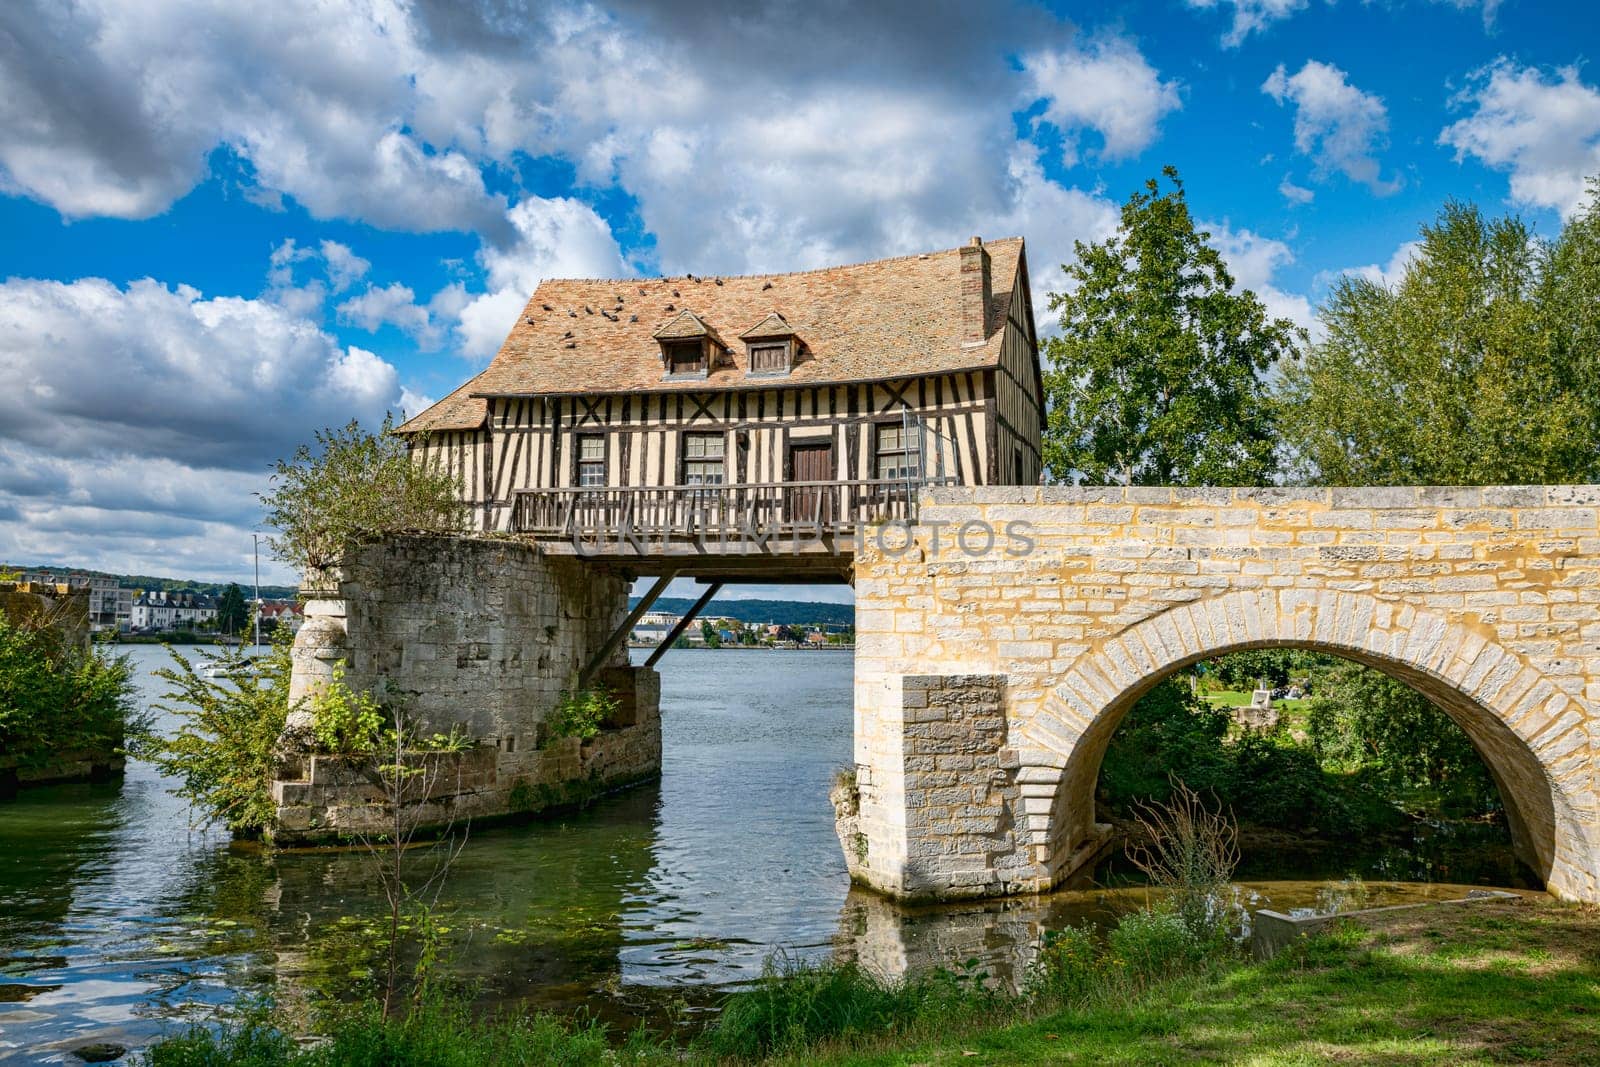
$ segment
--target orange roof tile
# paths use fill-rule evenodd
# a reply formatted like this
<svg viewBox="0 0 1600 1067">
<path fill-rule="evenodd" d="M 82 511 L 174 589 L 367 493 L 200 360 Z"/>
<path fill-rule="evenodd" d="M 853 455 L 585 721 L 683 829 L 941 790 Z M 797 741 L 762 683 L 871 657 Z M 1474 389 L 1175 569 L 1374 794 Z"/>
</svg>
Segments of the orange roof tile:
<svg viewBox="0 0 1600 1067">
<path fill-rule="evenodd" d="M 481 424 L 483 397 L 507 395 L 554 395 L 785 387 L 898 378 L 980 368 L 997 364 L 1008 307 L 1024 277 L 1024 242 L 1020 237 L 988 241 L 993 293 L 984 341 L 963 344 L 959 248 L 796 273 L 714 278 L 693 276 L 623 280 L 549 280 L 540 284 L 489 367 L 476 378 L 400 428 L 401 432 L 474 427 Z M 673 337 L 692 317 L 712 333 L 735 336 L 753 322 L 765 330 L 774 314 L 789 327 L 797 343 L 797 360 L 786 378 L 750 377 L 742 345 L 703 379 L 665 379 L 658 337 Z"/>
<path fill-rule="evenodd" d="M 475 429 L 482 426 L 487 416 L 487 403 L 483 398 L 471 395 L 481 375 L 474 377 L 433 405 L 402 423 L 394 432 L 403 434 L 434 431 Z"/>
</svg>

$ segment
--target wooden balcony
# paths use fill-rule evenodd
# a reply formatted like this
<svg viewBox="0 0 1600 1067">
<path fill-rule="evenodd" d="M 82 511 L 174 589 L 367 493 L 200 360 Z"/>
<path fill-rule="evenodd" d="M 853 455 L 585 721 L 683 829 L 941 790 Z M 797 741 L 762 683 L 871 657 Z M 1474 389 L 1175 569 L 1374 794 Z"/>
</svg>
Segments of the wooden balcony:
<svg viewBox="0 0 1600 1067">
<path fill-rule="evenodd" d="M 896 479 L 892 480 L 818 481 L 651 487 L 587 487 L 518 490 L 513 499 L 512 530 L 547 543 L 553 550 L 609 559 L 696 561 L 714 570 L 741 561 L 768 561 L 767 578 L 781 580 L 785 571 L 815 570 L 816 557 L 830 557 L 848 567 L 857 535 L 882 524 L 915 522 L 919 491 L 931 481 Z M 784 557 L 794 558 L 793 566 L 783 566 Z"/>
</svg>

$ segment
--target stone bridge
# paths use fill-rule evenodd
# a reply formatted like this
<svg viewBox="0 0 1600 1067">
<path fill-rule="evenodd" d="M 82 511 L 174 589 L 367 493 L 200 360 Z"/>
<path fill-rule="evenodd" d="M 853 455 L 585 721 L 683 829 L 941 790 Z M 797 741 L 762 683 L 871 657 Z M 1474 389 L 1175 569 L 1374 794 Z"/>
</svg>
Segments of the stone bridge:
<svg viewBox="0 0 1600 1067">
<path fill-rule="evenodd" d="M 1258 489 L 1067 488 L 930 490 L 908 545 L 903 528 L 876 538 L 856 560 L 857 624 L 855 782 L 835 791 L 841 841 L 854 879 L 898 898 L 986 896 L 1046 890 L 1094 857 L 1106 830 L 1095 821 L 1095 785 L 1108 741 L 1129 708 L 1161 679 L 1200 659 L 1248 648 L 1291 646 L 1327 652 L 1376 668 L 1422 691 L 1466 731 L 1500 787 L 1518 853 L 1559 897 L 1600 901 L 1596 712 L 1600 703 L 1600 486 L 1559 487 Z"/>
</svg>

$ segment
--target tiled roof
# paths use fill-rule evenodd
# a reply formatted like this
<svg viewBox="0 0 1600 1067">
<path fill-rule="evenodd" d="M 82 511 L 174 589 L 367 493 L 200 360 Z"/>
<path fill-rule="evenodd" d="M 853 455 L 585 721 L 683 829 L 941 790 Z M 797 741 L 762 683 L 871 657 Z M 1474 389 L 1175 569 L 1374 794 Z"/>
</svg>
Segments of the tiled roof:
<svg viewBox="0 0 1600 1067">
<path fill-rule="evenodd" d="M 739 334 L 742 339 L 781 338 L 793 335 L 794 330 L 783 317 L 776 312 L 769 312 L 762 320 Z"/>
<path fill-rule="evenodd" d="M 682 339 L 709 336 L 710 332 L 705 323 L 691 311 L 685 309 L 655 331 L 652 336 L 658 339 Z"/>
<path fill-rule="evenodd" d="M 396 428 L 396 433 L 475 429 L 482 426 L 487 416 L 487 405 L 485 400 L 471 395 L 478 382 L 478 377 L 474 377 L 430 407 L 409 419 Z"/>
<path fill-rule="evenodd" d="M 984 341 L 964 344 L 959 249 L 788 274 L 613 280 L 550 280 L 540 284 L 489 367 L 473 380 L 400 427 L 400 432 L 475 428 L 483 423 L 485 396 L 582 394 L 787 387 L 916 376 L 995 365 L 999 360 L 1003 323 L 1022 276 L 1023 239 L 1009 238 L 987 242 L 993 290 Z M 658 338 L 694 319 L 715 335 L 734 336 L 774 314 L 782 318 L 797 339 L 797 359 L 789 376 L 749 378 L 744 346 L 738 343 L 705 378 L 665 380 Z"/>
</svg>

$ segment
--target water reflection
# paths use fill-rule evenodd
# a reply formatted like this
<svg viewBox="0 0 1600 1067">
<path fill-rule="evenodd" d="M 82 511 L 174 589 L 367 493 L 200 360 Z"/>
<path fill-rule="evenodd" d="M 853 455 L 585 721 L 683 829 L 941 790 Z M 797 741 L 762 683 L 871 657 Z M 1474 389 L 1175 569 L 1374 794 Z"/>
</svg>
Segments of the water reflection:
<svg viewBox="0 0 1600 1067">
<path fill-rule="evenodd" d="M 833 770 L 851 759 L 851 658 L 844 653 L 696 652 L 669 655 L 662 663 L 665 763 L 659 784 L 608 797 L 584 811 L 524 825 L 472 830 L 441 899 L 454 973 L 477 984 L 485 1003 L 561 1012 L 585 1010 L 626 1030 L 641 1020 L 662 1027 L 701 1017 L 727 991 L 758 976 L 774 949 L 803 960 L 840 953 L 886 975 L 973 958 L 1003 983 L 1017 983 L 1042 932 L 1080 923 L 1106 924 L 1145 901 L 1144 890 L 1080 885 L 1047 897 L 910 909 L 849 888 L 826 794 Z M 370 929 L 384 909 L 368 856 L 359 850 L 271 853 L 230 845 L 223 834 L 191 831 L 187 811 L 148 765 L 134 763 L 123 783 L 32 790 L 0 808 L 0 1057 L 66 1062 L 66 1050 L 94 1040 L 139 1047 L 178 1019 L 200 1017 L 242 992 L 265 992 L 302 1016 L 324 997 L 345 995 L 373 965 Z M 1427 847 L 1381 848 L 1347 856 L 1323 846 L 1293 857 L 1279 847 L 1247 852 L 1244 893 L 1255 906 L 1309 907 L 1328 882 L 1359 873 L 1373 904 L 1460 893 L 1456 887 L 1400 885 L 1411 880 L 1519 886 L 1505 843 L 1483 842 L 1478 863 L 1451 829 Z M 1093 874 L 1097 885 L 1118 885 L 1127 874 L 1114 861 Z M 165 660 L 160 649 L 138 649 L 134 656 L 147 671 Z M 1278 858 L 1277 869 L 1255 861 L 1262 854 Z"/>
</svg>

